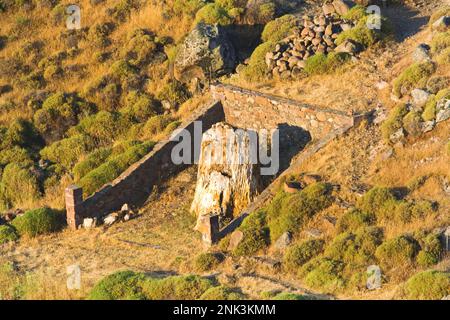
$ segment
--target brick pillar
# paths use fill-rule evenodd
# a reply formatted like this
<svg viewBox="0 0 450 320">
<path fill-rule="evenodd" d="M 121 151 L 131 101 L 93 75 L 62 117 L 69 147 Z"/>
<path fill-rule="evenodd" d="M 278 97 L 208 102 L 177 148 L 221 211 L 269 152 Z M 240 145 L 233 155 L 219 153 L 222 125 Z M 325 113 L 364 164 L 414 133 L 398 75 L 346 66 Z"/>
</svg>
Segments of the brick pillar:
<svg viewBox="0 0 450 320">
<path fill-rule="evenodd" d="M 66 216 L 66 220 L 68 225 L 70 229 L 76 230 L 78 226 L 82 223 L 83 214 L 82 210 L 83 198 L 83 192 L 82 188 L 75 185 L 71 185 L 65 189 L 65 194 Z"/>
<path fill-rule="evenodd" d="M 202 241 L 208 245 L 211 245 L 215 243 L 220 239 L 219 235 L 220 231 L 219 224 L 219 216 L 217 215 L 210 215 L 206 216 L 203 216 L 201 221 L 202 227 L 200 231 L 202 232 Z"/>
</svg>

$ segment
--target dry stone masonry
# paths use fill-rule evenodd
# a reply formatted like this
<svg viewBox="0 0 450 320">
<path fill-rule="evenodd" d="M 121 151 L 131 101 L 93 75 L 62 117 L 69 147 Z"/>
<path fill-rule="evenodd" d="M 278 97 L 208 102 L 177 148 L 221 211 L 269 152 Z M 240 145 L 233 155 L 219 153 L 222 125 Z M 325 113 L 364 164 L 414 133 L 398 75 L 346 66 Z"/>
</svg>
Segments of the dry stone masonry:
<svg viewBox="0 0 450 320">
<path fill-rule="evenodd" d="M 294 30 L 292 35 L 282 41 L 275 46 L 275 50 L 267 53 L 265 58 L 267 66 L 271 72 L 275 77 L 288 78 L 298 76 L 305 65 L 305 61 L 310 57 L 320 53 L 326 54 L 332 52 L 343 52 L 351 54 L 357 53 L 359 49 L 357 44 L 348 40 L 338 46 L 336 40 L 341 32 L 348 30 L 354 27 L 353 22 L 340 18 L 340 16 L 346 13 L 351 8 L 344 1 L 336 0 L 331 3 L 326 3 L 323 7 L 323 13 L 314 17 L 304 16 L 302 23 Z"/>
</svg>

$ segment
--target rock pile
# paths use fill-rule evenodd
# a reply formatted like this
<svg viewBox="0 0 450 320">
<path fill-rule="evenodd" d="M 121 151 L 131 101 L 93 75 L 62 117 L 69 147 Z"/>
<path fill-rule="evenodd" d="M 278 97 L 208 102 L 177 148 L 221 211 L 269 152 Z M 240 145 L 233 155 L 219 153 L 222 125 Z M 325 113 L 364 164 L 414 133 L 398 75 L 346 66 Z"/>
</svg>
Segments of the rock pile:
<svg viewBox="0 0 450 320">
<path fill-rule="evenodd" d="M 278 76 L 282 78 L 296 77 L 305 66 L 305 60 L 318 53 L 345 52 L 352 54 L 358 52 L 358 47 L 356 43 L 350 41 L 346 41 L 337 47 L 336 40 L 341 32 L 348 30 L 354 27 L 354 23 L 341 18 L 338 16 L 346 13 L 349 9 L 349 6 L 341 0 L 336 0 L 332 3 L 328 3 L 323 6 L 323 14 L 314 17 L 304 16 L 302 23 L 294 30 L 293 34 L 275 46 L 275 50 L 266 54 L 265 59 L 268 68 L 274 76 Z"/>
</svg>

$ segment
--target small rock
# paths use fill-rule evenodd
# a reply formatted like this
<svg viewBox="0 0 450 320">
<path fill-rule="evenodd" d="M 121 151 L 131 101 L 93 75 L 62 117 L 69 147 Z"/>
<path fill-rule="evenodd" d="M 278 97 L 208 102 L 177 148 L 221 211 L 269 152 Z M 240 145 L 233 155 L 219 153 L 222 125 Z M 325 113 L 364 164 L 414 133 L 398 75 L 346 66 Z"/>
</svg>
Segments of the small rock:
<svg viewBox="0 0 450 320">
<path fill-rule="evenodd" d="M 299 192 L 302 188 L 301 183 L 297 182 L 290 181 L 292 182 L 286 182 L 283 184 L 283 188 L 286 193 L 295 193 Z"/>
<path fill-rule="evenodd" d="M 442 32 L 446 31 L 450 26 L 450 17 L 448 16 L 442 16 L 442 17 L 438 19 L 433 23 L 432 28 L 434 30 Z"/>
<path fill-rule="evenodd" d="M 430 61 L 431 60 L 430 53 L 429 55 L 430 48 L 428 45 L 424 44 L 419 44 L 421 45 L 417 46 L 413 53 L 413 57 L 412 57 L 414 62 Z"/>
<path fill-rule="evenodd" d="M 378 90 L 383 90 L 389 86 L 389 84 L 385 81 L 379 81 L 381 82 L 377 82 L 375 85 Z"/>
<path fill-rule="evenodd" d="M 353 54 L 359 52 L 359 47 L 357 43 L 351 40 L 345 40 L 344 42 L 335 48 L 336 53 L 337 52 L 341 52 Z"/>
<path fill-rule="evenodd" d="M 404 139 L 405 135 L 404 129 L 402 128 L 400 128 L 400 129 L 392 134 L 391 134 L 389 138 L 391 142 L 395 144 L 402 141 Z"/>
<path fill-rule="evenodd" d="M 329 15 L 335 13 L 336 11 L 335 7 L 332 4 L 328 3 L 327 3 L 322 6 L 323 13 L 326 15 Z"/>
<path fill-rule="evenodd" d="M 97 224 L 97 219 L 95 218 L 85 218 L 83 221 L 83 228 L 88 229 L 95 228 Z"/>
<path fill-rule="evenodd" d="M 430 95 L 427 91 L 420 89 L 413 89 L 411 93 L 412 100 L 414 107 L 420 108 L 424 107 L 427 102 L 429 99 Z"/>
<path fill-rule="evenodd" d="M 116 213 L 114 213 L 107 215 L 103 220 L 104 224 L 108 226 L 110 226 L 114 224 L 117 220 L 117 218 L 118 218 Z"/>
<path fill-rule="evenodd" d="M 275 248 L 279 250 L 282 250 L 288 247 L 292 242 L 292 234 L 289 232 L 285 232 L 278 238 L 275 244 Z"/>
<path fill-rule="evenodd" d="M 449 119 L 450 119 L 450 99 L 444 99 L 446 98 L 439 100 L 436 106 L 436 121 L 437 123 L 445 121 Z"/>
<path fill-rule="evenodd" d="M 130 211 L 130 209 L 129 205 L 125 203 L 121 208 L 121 210 L 119 211 L 123 212 L 125 211 L 126 212 Z"/>
<path fill-rule="evenodd" d="M 394 149 L 390 147 L 389 146 L 387 150 L 383 152 L 381 156 L 382 160 L 386 160 L 390 158 L 394 155 Z"/>
<path fill-rule="evenodd" d="M 243 239 L 244 235 L 242 231 L 238 230 L 236 230 L 231 234 L 229 244 L 227 249 L 228 251 L 232 251 L 237 248 L 238 244 L 239 245 Z"/>
<path fill-rule="evenodd" d="M 310 230 L 306 230 L 305 233 L 308 236 L 312 238 L 318 238 L 322 236 L 322 232 L 320 230 L 316 229 L 308 229 Z"/>
<path fill-rule="evenodd" d="M 435 128 L 436 122 L 433 120 L 430 121 L 422 122 L 420 124 L 421 131 L 424 133 L 432 131 Z"/>
<path fill-rule="evenodd" d="M 347 13 L 350 10 L 350 6 L 342 0 L 334 0 L 332 3 L 332 4 L 335 9 L 336 13 L 340 14 L 338 15 L 343 15 Z"/>
</svg>

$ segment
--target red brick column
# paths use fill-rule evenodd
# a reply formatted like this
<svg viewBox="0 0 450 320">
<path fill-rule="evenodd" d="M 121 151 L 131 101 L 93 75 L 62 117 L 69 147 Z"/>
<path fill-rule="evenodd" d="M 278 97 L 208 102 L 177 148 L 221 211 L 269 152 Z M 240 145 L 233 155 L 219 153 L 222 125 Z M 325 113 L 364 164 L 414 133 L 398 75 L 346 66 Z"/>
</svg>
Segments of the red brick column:
<svg viewBox="0 0 450 320">
<path fill-rule="evenodd" d="M 82 188 L 75 185 L 71 185 L 65 189 L 65 194 L 66 216 L 66 220 L 68 225 L 70 229 L 77 230 L 78 226 L 82 224 L 83 214 L 83 192 Z"/>
</svg>

